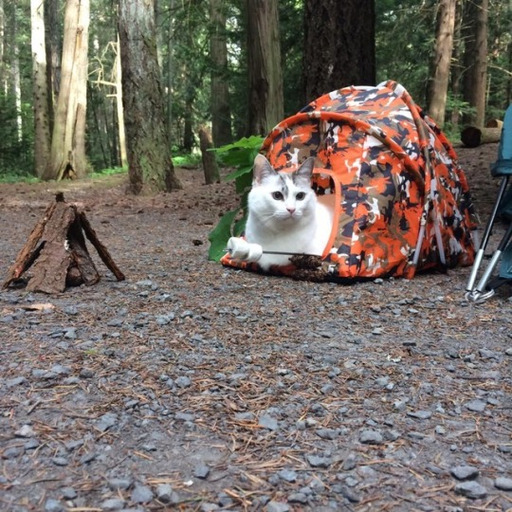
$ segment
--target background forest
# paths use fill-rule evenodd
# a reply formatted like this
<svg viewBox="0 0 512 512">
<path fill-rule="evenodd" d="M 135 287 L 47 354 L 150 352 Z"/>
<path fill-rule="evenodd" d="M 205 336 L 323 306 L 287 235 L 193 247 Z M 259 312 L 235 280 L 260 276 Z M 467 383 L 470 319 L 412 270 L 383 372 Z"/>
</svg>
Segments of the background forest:
<svg viewBox="0 0 512 512">
<path fill-rule="evenodd" d="M 257 0 L 159 0 L 150 14 L 154 30 L 160 77 L 147 76 L 146 80 L 160 81 L 164 121 L 172 156 L 198 154 L 200 127 L 213 131 L 213 145 L 219 146 L 250 135 L 262 135 L 284 116 L 293 114 L 318 95 L 332 90 L 322 90 L 325 75 L 333 71 L 310 51 L 338 44 L 345 47 L 362 47 L 362 53 L 344 64 L 334 63 L 333 88 L 392 79 L 402 83 L 420 106 L 437 108 L 435 117 L 453 139 L 467 122 L 480 124 L 490 118 L 500 118 L 512 98 L 512 3 L 508 0 L 426 0 L 330 1 L 286 0 L 262 2 Z M 87 172 L 127 165 L 121 142 L 120 64 L 118 57 L 120 23 L 117 2 L 110 0 L 44 0 L 0 1 L 0 177 L 32 175 L 49 178 L 64 177 L 65 173 L 50 175 L 37 170 L 35 110 L 41 99 L 49 105 L 49 131 L 55 139 L 54 125 L 58 123 L 57 107 L 61 84 L 66 12 L 72 2 L 89 9 L 80 15 L 88 17 L 86 103 L 84 115 Z M 256 112 L 264 101 L 257 94 L 258 75 L 268 62 L 256 60 L 252 42 L 260 40 L 258 16 L 272 16 L 272 12 L 262 13 L 262 5 L 276 8 L 277 22 L 271 26 L 270 41 L 274 41 L 270 59 L 278 69 L 264 71 L 277 76 L 278 87 L 282 88 L 282 109 L 271 112 Z M 39 30 L 45 34 L 43 51 L 47 65 L 43 82 L 38 82 L 36 57 L 37 11 L 41 6 Z M 366 27 L 364 40 L 348 32 L 349 14 Z M 446 94 L 435 92 L 442 60 L 447 61 Z M 444 47 L 443 17 L 450 13 L 450 44 Z M 321 41 L 318 35 L 324 31 L 330 34 L 330 41 Z M 129 7 L 138 4 L 133 0 L 122 0 L 121 6 Z M 434 105 L 433 99 L 443 98 L 441 107 Z M 344 18 L 334 13 L 342 5 Z M 48 94 L 39 95 L 46 86 Z"/>
</svg>

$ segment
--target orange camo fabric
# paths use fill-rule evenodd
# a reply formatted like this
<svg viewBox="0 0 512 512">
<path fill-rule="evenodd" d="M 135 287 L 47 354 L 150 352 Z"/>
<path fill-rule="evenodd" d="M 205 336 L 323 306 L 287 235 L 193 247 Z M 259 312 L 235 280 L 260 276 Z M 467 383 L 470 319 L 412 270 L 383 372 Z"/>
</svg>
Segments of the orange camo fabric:
<svg viewBox="0 0 512 512">
<path fill-rule="evenodd" d="M 397 276 L 412 278 L 417 271 L 434 268 L 444 269 L 458 265 L 472 265 L 475 252 L 471 232 L 476 226 L 474 211 L 467 182 L 463 170 L 459 167 L 454 149 L 439 128 L 414 103 L 405 89 L 395 82 L 387 82 L 375 87 L 350 87 L 334 91 L 315 100 L 298 113 L 279 123 L 266 138 L 261 149 L 276 170 L 295 170 L 307 157 L 316 156 L 313 187 L 318 195 L 336 193 L 339 198 L 331 240 L 323 255 L 323 266 L 328 276 L 335 280 Z M 227 256 L 222 259 L 223 264 L 251 269 L 258 266 L 236 263 Z M 293 265 L 275 271 L 284 274 L 293 274 Z"/>
</svg>

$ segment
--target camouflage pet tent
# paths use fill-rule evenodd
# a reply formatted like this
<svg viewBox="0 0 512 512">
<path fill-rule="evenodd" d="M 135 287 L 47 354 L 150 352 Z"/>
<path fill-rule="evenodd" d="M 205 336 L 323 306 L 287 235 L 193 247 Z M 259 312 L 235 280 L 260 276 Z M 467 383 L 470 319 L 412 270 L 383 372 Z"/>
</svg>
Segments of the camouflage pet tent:
<svg viewBox="0 0 512 512">
<path fill-rule="evenodd" d="M 335 218 L 329 242 L 322 256 L 319 269 L 327 280 L 346 280 L 392 276 L 412 278 L 417 271 L 473 264 L 475 250 L 471 234 L 476 227 L 468 185 L 453 148 L 439 128 L 415 104 L 405 89 L 395 82 L 387 82 L 374 87 L 350 87 L 334 91 L 315 100 L 298 113 L 279 123 L 265 139 L 261 151 L 277 171 L 293 170 L 309 156 L 316 158 L 312 185 L 318 195 L 335 193 Z M 257 263 L 237 262 L 227 253 L 222 260 L 223 265 L 258 270 Z M 271 269 L 277 273 L 293 275 L 297 268 L 293 265 Z"/>
</svg>

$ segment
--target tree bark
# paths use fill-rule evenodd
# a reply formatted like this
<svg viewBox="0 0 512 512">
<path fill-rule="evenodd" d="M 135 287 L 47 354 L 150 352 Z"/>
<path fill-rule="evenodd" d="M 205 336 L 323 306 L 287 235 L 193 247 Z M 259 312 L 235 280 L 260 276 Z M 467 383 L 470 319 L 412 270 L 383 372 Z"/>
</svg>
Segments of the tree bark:
<svg viewBox="0 0 512 512">
<path fill-rule="evenodd" d="M 85 139 L 88 67 L 88 38 L 89 16 L 89 0 L 67 0 L 65 13 L 61 84 L 58 98 L 53 131 L 50 159 L 42 179 L 82 178 L 87 174 L 87 161 L 85 153 Z"/>
<path fill-rule="evenodd" d="M 31 0 L 31 39 L 33 66 L 33 76 L 34 118 L 35 127 L 34 142 L 34 153 L 35 173 L 37 177 L 42 177 L 47 166 L 51 147 L 49 106 L 48 97 L 47 69 L 44 20 L 44 3 L 40 0 Z"/>
<path fill-rule="evenodd" d="M 231 112 L 229 98 L 227 48 L 225 30 L 226 32 L 226 17 L 223 8 L 223 4 L 222 0 L 210 0 L 210 19 L 211 23 L 210 54 L 212 67 L 211 74 L 211 99 L 212 131 L 213 144 L 217 147 L 230 143 L 232 139 L 231 134 Z"/>
<path fill-rule="evenodd" d="M 249 106 L 248 135 L 265 135 L 284 117 L 283 82 L 280 49 L 277 0 L 246 0 L 246 8 L 248 24 L 247 31 L 249 91 Z"/>
<path fill-rule="evenodd" d="M 211 136 L 209 131 L 206 127 L 202 126 L 199 130 L 200 147 L 202 158 L 203 169 L 205 180 L 205 184 L 220 183 L 220 175 L 214 152 L 209 150 L 213 147 Z"/>
<path fill-rule="evenodd" d="M 452 125 L 456 127 L 459 125 L 460 117 L 460 109 L 459 104 L 461 100 L 461 85 L 463 70 L 461 59 L 462 57 L 462 22 L 463 0 L 456 0 L 455 22 L 454 33 L 454 38 L 452 54 L 452 63 L 450 77 L 450 83 L 449 90 L 451 90 L 452 97 L 455 102 L 450 114 L 450 121 Z"/>
<path fill-rule="evenodd" d="M 487 50 L 488 20 L 488 0 L 474 0 L 465 3 L 464 22 L 464 32 L 466 43 L 464 58 L 466 70 L 464 78 L 464 99 L 475 109 L 475 113 L 465 116 L 464 120 L 466 124 L 471 124 L 478 127 L 483 126 L 485 121 L 486 99 L 487 71 Z"/>
<path fill-rule="evenodd" d="M 0 84 L 1 90 L 6 90 L 5 77 L 4 51 L 5 41 L 5 21 L 4 0 L 0 0 Z"/>
<path fill-rule="evenodd" d="M 44 12 L 45 18 L 45 35 L 47 70 L 47 80 L 48 100 L 49 104 L 48 109 L 50 117 L 50 133 L 53 133 L 54 119 L 54 113 L 60 88 L 61 70 L 62 38 L 59 21 L 59 9 L 58 0 L 45 0 L 44 4 L 45 6 Z"/>
<path fill-rule="evenodd" d="M 117 35 L 115 65 L 115 82 L 116 110 L 118 131 L 119 159 L 122 167 L 124 167 L 128 164 L 126 144 L 126 137 L 124 115 L 122 91 L 122 79 L 121 52 L 119 35 Z"/>
<path fill-rule="evenodd" d="M 175 174 L 171 158 L 170 142 L 165 123 L 164 110 L 164 98 L 161 82 L 161 75 L 157 58 L 156 37 L 154 21 L 154 8 L 152 0 L 120 0 L 119 30 L 121 51 L 123 94 L 130 185 L 132 193 L 153 193 L 181 188 L 181 184 Z"/>
<path fill-rule="evenodd" d="M 375 85 L 376 78 L 375 61 L 375 13 L 374 0 L 306 0 L 304 10 L 305 31 L 304 40 L 304 62 L 303 66 L 304 100 L 305 104 L 324 94 L 349 85 Z"/>
<path fill-rule="evenodd" d="M 452 57 L 455 22 L 456 4 L 456 0 L 439 0 L 437 18 L 435 51 L 430 75 L 428 91 L 428 110 L 429 114 L 441 128 L 444 125 L 446 104 L 450 73 L 451 55 Z"/>
</svg>

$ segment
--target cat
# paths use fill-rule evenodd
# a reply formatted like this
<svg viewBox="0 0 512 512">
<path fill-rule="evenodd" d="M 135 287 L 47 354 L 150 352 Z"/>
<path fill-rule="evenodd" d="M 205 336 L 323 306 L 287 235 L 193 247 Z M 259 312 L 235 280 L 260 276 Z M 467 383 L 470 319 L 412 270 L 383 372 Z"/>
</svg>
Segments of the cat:
<svg viewBox="0 0 512 512">
<path fill-rule="evenodd" d="M 333 201 L 333 196 L 320 196 L 328 201 L 320 201 L 311 186 L 311 179 L 315 162 L 313 157 L 306 159 L 299 168 L 292 172 L 277 172 L 263 155 L 259 154 L 255 159 L 253 170 L 253 183 L 248 198 L 248 215 L 245 231 L 245 238 L 248 243 L 258 244 L 262 247 L 263 253 L 257 262 L 264 271 L 268 271 L 272 265 L 284 266 L 290 264 L 290 257 L 294 254 L 303 254 L 322 255 L 329 240 L 333 224 L 334 204 L 325 204 Z M 286 254 L 270 254 L 265 251 L 282 252 Z"/>
</svg>

